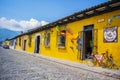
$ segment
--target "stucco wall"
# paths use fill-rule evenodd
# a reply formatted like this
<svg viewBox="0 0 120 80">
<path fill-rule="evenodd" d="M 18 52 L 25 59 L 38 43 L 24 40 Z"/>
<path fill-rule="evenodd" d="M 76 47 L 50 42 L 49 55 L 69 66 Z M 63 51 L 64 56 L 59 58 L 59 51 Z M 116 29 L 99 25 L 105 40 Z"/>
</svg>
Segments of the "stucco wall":
<svg viewBox="0 0 120 80">
<path fill-rule="evenodd" d="M 35 46 L 35 42 L 36 34 L 40 34 L 40 55 L 42 55 L 58 58 L 69 60 L 77 62 L 82 62 L 82 60 L 80 60 L 80 55 L 81 55 L 80 51 L 77 50 L 76 47 L 77 46 L 76 39 L 72 44 L 71 39 L 72 38 L 76 38 L 78 36 L 78 32 L 82 31 L 83 27 L 84 26 L 93 24 L 94 25 L 94 29 L 97 29 L 98 30 L 97 43 L 98 46 L 96 47 L 98 48 L 97 51 L 100 54 L 106 51 L 107 49 L 110 55 L 111 54 L 112 54 L 115 62 L 118 65 L 120 65 L 120 57 L 119 59 L 120 55 L 120 22 L 119 24 L 120 18 L 113 18 L 111 23 L 110 24 L 109 26 L 108 23 L 108 19 L 111 18 L 116 15 L 120 14 L 120 10 L 116 10 L 118 11 L 115 11 L 107 13 L 97 16 L 96 16 L 89 18 L 74 22 L 67 24 L 66 26 L 70 28 L 73 34 L 73 35 L 68 34 L 67 36 L 66 34 L 66 44 L 65 48 L 57 48 L 57 32 L 56 28 L 52 28 L 50 31 L 50 47 L 45 47 L 44 42 L 44 35 L 45 31 L 43 31 L 35 33 L 32 34 L 32 38 L 31 47 L 28 46 L 28 35 L 26 35 L 22 36 L 22 44 L 21 48 L 17 42 L 16 49 L 21 50 L 23 49 L 23 40 L 26 39 L 27 41 L 26 47 L 26 51 L 34 53 Z M 106 43 L 103 41 L 103 31 L 105 27 L 111 27 L 113 26 L 117 26 L 118 28 L 118 42 Z M 60 27 L 65 27 L 64 25 Z M 69 48 L 72 47 L 73 47 L 73 49 Z M 95 33 L 94 35 L 96 35 Z M 102 21 L 99 21 L 100 20 Z"/>
</svg>

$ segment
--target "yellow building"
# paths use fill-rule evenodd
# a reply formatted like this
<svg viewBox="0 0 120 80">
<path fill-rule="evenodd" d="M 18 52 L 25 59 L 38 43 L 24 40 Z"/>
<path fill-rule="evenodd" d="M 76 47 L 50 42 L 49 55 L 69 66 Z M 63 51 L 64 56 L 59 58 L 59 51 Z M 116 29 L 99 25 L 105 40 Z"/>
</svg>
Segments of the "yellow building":
<svg viewBox="0 0 120 80">
<path fill-rule="evenodd" d="M 9 39 L 5 40 L 2 44 L 5 44 L 9 46 L 10 44 L 10 40 Z"/>
<path fill-rule="evenodd" d="M 17 36 L 14 38 L 12 38 L 16 40 L 15 47 L 15 49 L 20 50 L 22 50 L 33 53 L 37 53 L 41 55 L 68 60 L 76 62 L 84 62 L 85 59 L 88 58 L 88 55 L 91 55 L 92 52 L 98 52 L 98 54 L 105 53 L 107 50 L 109 55 L 112 54 L 114 60 L 116 64 L 120 66 L 120 1 L 114 0 L 116 1 L 110 1 L 87 9 L 73 14 L 64 18 L 60 19 L 56 21 L 43 26 L 38 28 L 32 29 L 27 32 Z"/>
</svg>

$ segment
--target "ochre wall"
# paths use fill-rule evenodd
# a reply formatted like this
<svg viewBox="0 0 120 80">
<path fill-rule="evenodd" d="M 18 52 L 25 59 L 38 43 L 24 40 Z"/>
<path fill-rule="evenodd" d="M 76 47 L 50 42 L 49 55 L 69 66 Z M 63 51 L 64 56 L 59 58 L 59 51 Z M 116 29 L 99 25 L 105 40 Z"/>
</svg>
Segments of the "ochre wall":
<svg viewBox="0 0 120 80">
<path fill-rule="evenodd" d="M 10 45 L 10 41 L 6 41 L 2 43 L 5 44 L 9 46 Z"/>
<path fill-rule="evenodd" d="M 80 61 L 81 63 L 80 56 L 79 58 L 80 54 L 80 53 L 76 48 L 76 42 L 75 40 L 73 44 L 71 41 L 71 38 L 76 38 L 78 36 L 78 32 L 82 31 L 83 27 L 84 26 L 93 24 L 94 25 L 94 29 L 97 29 L 98 30 L 97 43 L 98 47 L 97 52 L 100 54 L 106 52 L 108 49 L 108 53 L 112 55 L 116 64 L 119 65 L 120 65 L 120 57 L 119 59 L 120 55 L 120 49 L 119 51 L 120 47 L 120 23 L 119 25 L 120 18 L 113 18 L 111 23 L 110 24 L 109 26 L 108 23 L 108 19 L 111 18 L 116 15 L 120 14 L 120 10 L 116 10 L 118 11 L 111 12 L 97 16 L 89 18 L 82 20 L 67 24 L 67 27 L 69 27 L 73 33 L 73 35 L 70 35 L 70 34 L 66 36 L 66 47 L 65 49 L 61 49 L 57 48 L 56 44 L 57 32 L 55 28 L 51 29 L 54 31 L 51 34 L 50 44 L 50 48 L 45 48 L 44 45 L 40 45 L 42 46 L 41 49 L 41 53 L 42 55 L 54 57 L 59 58 L 65 59 L 73 61 L 78 61 L 76 62 Z M 103 41 L 103 29 L 106 27 L 111 27 L 113 26 L 117 26 L 118 28 L 118 42 L 106 43 Z M 99 22 L 97 21 L 101 19 L 105 19 L 101 22 Z M 72 45 L 73 49 L 73 50 L 70 48 Z M 41 34 L 43 34 L 42 31 Z M 42 37 L 44 37 L 43 35 Z M 63 26 L 64 28 L 64 25 Z"/>
<path fill-rule="evenodd" d="M 97 35 L 98 42 L 97 40 L 98 45 L 97 48 L 98 46 L 97 52 L 100 54 L 106 51 L 107 49 L 110 55 L 111 54 L 112 54 L 115 62 L 118 65 L 120 65 L 120 57 L 119 59 L 120 55 L 120 22 L 119 24 L 120 18 L 113 18 L 111 23 L 110 24 L 109 26 L 108 23 L 108 19 L 111 18 L 116 15 L 120 14 L 120 10 L 116 10 L 118 11 L 115 11 L 107 13 L 97 16 L 96 16 L 89 18 L 74 22 L 67 24 L 66 26 L 70 28 L 73 34 L 74 35 L 67 34 L 66 39 L 66 44 L 65 48 L 57 48 L 57 32 L 56 28 L 53 28 L 47 31 L 51 32 L 50 33 L 50 47 L 45 47 L 44 42 L 44 36 L 45 30 L 40 32 L 34 33 L 32 35 L 32 43 L 30 48 L 28 45 L 28 35 L 26 35 L 22 36 L 22 47 L 19 47 L 18 44 L 20 43 L 17 43 L 16 49 L 21 50 L 19 49 L 23 49 L 23 39 L 26 39 L 27 41 L 26 47 L 26 51 L 29 52 L 34 53 L 35 46 L 35 42 L 36 34 L 40 34 L 40 42 L 41 40 L 40 45 L 40 55 L 49 56 L 51 57 L 63 59 L 77 62 L 82 62 L 82 60 L 80 60 L 80 53 L 76 48 L 77 44 L 75 40 L 72 44 L 71 39 L 72 38 L 76 38 L 78 36 L 78 32 L 82 31 L 83 27 L 84 26 L 93 24 L 94 25 L 94 29 L 97 29 L 98 31 L 98 37 Z M 118 28 L 118 42 L 106 43 L 103 41 L 103 29 L 106 27 L 111 27 L 113 26 L 117 26 Z M 97 21 L 101 19 L 102 19 L 104 20 L 100 22 Z M 65 27 L 65 25 L 64 25 L 60 27 Z M 71 48 L 69 47 L 73 47 L 73 51 Z"/>
</svg>

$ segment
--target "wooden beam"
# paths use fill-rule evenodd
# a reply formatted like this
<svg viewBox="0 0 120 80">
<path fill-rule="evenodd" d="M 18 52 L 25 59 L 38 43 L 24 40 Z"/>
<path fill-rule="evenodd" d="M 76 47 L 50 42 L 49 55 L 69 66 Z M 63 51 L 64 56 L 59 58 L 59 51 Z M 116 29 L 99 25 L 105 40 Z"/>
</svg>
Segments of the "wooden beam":
<svg viewBox="0 0 120 80">
<path fill-rule="evenodd" d="M 94 12 L 94 10 L 89 11 L 85 13 L 88 15 L 95 13 Z"/>
<path fill-rule="evenodd" d="M 68 22 L 67 21 L 69 20 L 67 18 L 62 21 Z"/>
<path fill-rule="evenodd" d="M 104 11 L 106 7 L 104 6 L 102 7 L 100 7 L 95 10 L 97 11 Z"/>
<path fill-rule="evenodd" d="M 120 2 L 118 2 L 116 3 L 110 4 L 109 6 L 111 7 L 115 7 L 120 6 Z"/>
<path fill-rule="evenodd" d="M 80 18 L 84 16 L 82 13 L 75 16 L 78 18 Z"/>
</svg>

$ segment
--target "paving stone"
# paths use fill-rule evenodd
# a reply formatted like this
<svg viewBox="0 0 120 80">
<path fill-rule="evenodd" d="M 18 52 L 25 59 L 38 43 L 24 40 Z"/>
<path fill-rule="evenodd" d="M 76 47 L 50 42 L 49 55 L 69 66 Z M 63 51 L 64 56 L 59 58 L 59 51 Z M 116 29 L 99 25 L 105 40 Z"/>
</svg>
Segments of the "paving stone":
<svg viewBox="0 0 120 80">
<path fill-rule="evenodd" d="M 119 79 L 112 77 L 103 75 L 89 71 L 83 69 L 79 69 L 72 67 L 71 67 L 57 63 L 46 58 L 47 59 L 43 59 L 45 58 L 34 55 L 31 55 L 25 52 L 12 50 L 10 49 L 4 49 L 0 47 L 0 80 L 119 80 Z M 120 76 L 115 74 L 110 74 L 105 71 L 104 74 L 118 77 L 119 78 Z M 98 69 L 99 72 L 99 68 L 95 68 Z M 83 66 L 82 64 L 81 66 Z"/>
</svg>

